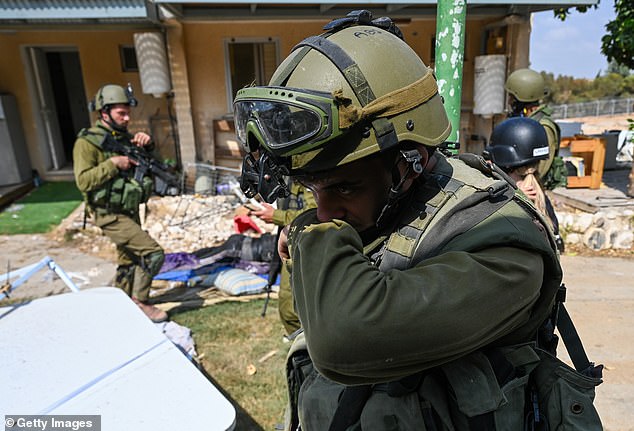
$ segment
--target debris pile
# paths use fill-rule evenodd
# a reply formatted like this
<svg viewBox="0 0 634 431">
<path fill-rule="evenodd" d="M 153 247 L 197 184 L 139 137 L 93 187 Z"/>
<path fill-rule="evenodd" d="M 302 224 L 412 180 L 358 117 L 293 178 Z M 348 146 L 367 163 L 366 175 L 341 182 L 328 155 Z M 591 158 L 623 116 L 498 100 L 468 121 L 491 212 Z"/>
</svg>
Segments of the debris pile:
<svg viewBox="0 0 634 431">
<path fill-rule="evenodd" d="M 171 197 L 154 198 L 149 201 L 147 207 L 146 217 L 142 214 L 143 226 L 149 233 L 164 249 L 166 253 L 183 252 L 190 253 L 203 248 L 216 246 L 227 240 L 229 236 L 235 233 L 233 217 L 245 211 L 236 197 L 229 195 L 206 196 L 202 195 L 183 195 Z M 273 226 L 255 218 L 253 220 L 263 233 L 273 231 Z"/>
<path fill-rule="evenodd" d="M 246 209 L 242 207 L 238 198 L 232 195 L 210 195 L 189 194 L 178 196 L 154 197 L 149 200 L 147 207 L 141 206 L 141 218 L 143 227 L 164 249 L 166 253 L 193 252 L 203 248 L 217 246 L 227 240 L 235 231 L 233 218 L 237 215 L 246 213 Z M 116 261 L 116 250 L 114 244 L 93 224 L 90 216 L 86 220 L 86 225 L 84 230 L 84 205 L 82 203 L 51 235 L 59 241 L 72 241 L 80 249 L 93 255 L 97 255 Z M 253 217 L 253 221 L 263 233 L 274 231 L 274 226 Z M 249 230 L 245 235 L 257 236 L 260 234 Z"/>
</svg>

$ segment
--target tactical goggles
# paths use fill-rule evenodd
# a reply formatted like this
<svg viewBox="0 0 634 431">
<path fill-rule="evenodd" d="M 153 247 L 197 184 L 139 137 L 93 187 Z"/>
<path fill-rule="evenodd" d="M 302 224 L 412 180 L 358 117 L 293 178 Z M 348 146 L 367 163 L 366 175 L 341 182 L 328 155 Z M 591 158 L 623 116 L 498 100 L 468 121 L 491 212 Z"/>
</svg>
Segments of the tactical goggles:
<svg viewBox="0 0 634 431">
<path fill-rule="evenodd" d="M 327 93 L 284 87 L 248 87 L 238 91 L 234 103 L 234 117 L 237 139 L 248 153 L 257 150 L 257 145 L 262 145 L 273 154 L 286 157 L 297 153 L 301 153 L 320 146 L 343 133 L 339 126 L 339 116 L 337 104 L 332 95 Z M 258 142 L 253 142 L 253 137 Z"/>
</svg>

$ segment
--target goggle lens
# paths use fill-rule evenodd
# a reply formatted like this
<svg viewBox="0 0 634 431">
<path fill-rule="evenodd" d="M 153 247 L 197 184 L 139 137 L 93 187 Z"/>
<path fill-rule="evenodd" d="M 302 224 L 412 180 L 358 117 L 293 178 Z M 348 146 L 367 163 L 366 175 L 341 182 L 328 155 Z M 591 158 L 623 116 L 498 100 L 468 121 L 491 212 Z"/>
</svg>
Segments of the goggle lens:
<svg viewBox="0 0 634 431">
<path fill-rule="evenodd" d="M 237 101 L 234 106 L 235 124 L 237 137 L 243 145 L 247 145 L 247 130 L 249 122 L 254 121 L 266 142 L 265 143 L 270 149 L 275 150 L 283 149 L 308 140 L 320 131 L 322 127 L 321 117 L 317 112 L 291 104 L 282 102 L 258 100 Z"/>
</svg>

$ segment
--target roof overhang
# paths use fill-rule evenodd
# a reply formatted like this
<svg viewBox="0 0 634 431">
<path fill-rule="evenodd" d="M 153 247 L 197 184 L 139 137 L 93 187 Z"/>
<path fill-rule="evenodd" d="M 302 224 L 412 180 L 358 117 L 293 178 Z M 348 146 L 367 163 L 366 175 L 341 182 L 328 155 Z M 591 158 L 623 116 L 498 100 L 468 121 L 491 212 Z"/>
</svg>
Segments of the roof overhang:
<svg viewBox="0 0 634 431">
<path fill-rule="evenodd" d="M 319 2 L 300 0 L 289 2 L 266 0 L 236 0 L 232 1 L 210 0 L 46 0 L 5 0 L 0 2 L 0 25 L 11 25 L 138 24 L 155 25 L 165 18 L 186 21 L 209 20 L 262 20 L 329 19 L 342 16 L 353 9 L 368 9 L 376 16 L 389 16 L 396 19 L 409 19 L 417 17 L 435 18 L 437 1 L 431 0 L 422 0 L 406 2 L 395 0 L 369 1 L 348 0 L 343 3 L 332 0 L 323 0 Z M 514 14 L 526 15 L 532 12 L 598 4 L 598 0 L 467 0 L 467 16 L 493 16 L 497 17 Z"/>
<path fill-rule="evenodd" d="M 368 1 L 350 0 L 343 2 L 331 0 L 314 1 L 298 0 L 291 2 L 282 2 L 278 0 L 236 0 L 232 1 L 212 0 L 153 0 L 160 10 L 164 18 L 173 18 L 184 21 L 204 20 L 257 19 L 270 20 L 321 19 L 339 17 L 354 9 L 367 9 L 373 12 L 374 16 L 389 16 L 393 18 L 435 17 L 437 0 L 422 0 L 406 2 L 399 0 Z M 579 6 L 587 6 L 599 4 L 597 0 L 467 0 L 467 16 L 502 16 L 514 14 L 526 15 L 534 12 Z"/>
<path fill-rule="evenodd" d="M 150 0 L 49 0 L 45 1 L 37 0 L 6 0 L 0 2 L 0 24 L 64 24 L 68 25 L 79 24 L 139 24 L 158 23 L 158 17 L 155 4 Z"/>
</svg>

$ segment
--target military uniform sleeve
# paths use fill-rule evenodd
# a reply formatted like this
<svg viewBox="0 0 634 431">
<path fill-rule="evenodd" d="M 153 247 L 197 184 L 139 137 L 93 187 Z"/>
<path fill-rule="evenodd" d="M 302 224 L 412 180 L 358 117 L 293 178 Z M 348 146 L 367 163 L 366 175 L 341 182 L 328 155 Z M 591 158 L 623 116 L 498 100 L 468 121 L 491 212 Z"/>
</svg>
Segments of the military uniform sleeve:
<svg viewBox="0 0 634 431">
<path fill-rule="evenodd" d="M 326 377 L 343 384 L 353 385 L 393 380 L 445 363 L 478 349 L 507 334 L 528 321 L 532 304 L 538 299 L 545 265 L 538 253 L 513 247 L 494 247 L 471 253 L 458 251 L 446 252 L 406 270 L 382 272 L 364 255 L 360 236 L 351 226 L 341 221 L 307 225 L 303 230 L 291 227 L 292 282 L 297 309 L 304 328 L 309 352 L 317 369 Z"/>
<path fill-rule="evenodd" d="M 74 173 L 77 186 L 79 190 L 85 193 L 98 187 L 118 174 L 118 169 L 110 159 L 106 159 L 101 151 L 89 142 L 83 139 L 77 139 L 74 145 L 73 152 L 73 157 Z"/>
</svg>

